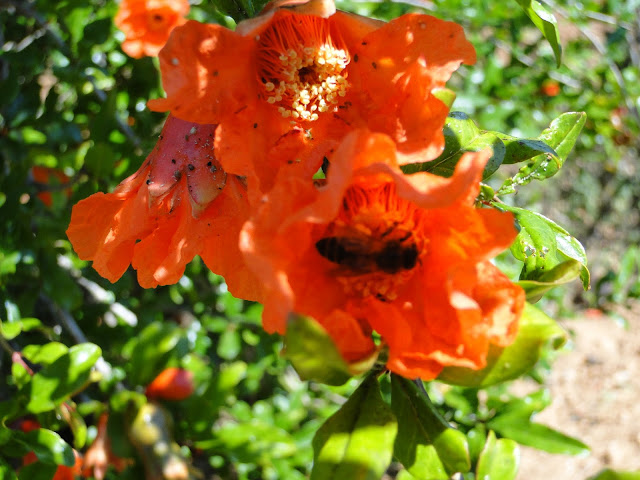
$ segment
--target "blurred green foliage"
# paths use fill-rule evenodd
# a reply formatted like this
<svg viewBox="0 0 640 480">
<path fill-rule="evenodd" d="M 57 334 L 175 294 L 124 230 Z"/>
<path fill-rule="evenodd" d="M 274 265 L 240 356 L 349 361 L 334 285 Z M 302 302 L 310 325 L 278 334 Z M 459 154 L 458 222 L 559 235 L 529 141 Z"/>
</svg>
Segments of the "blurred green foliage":
<svg viewBox="0 0 640 480">
<path fill-rule="evenodd" d="M 111 23 L 118 4 L 102 0 L 4 0 L 0 6 L 0 219 L 0 310 L 2 350 L 0 354 L 0 473 L 11 479 L 22 455 L 34 450 L 41 465 L 38 478 L 52 478 L 54 464 L 72 464 L 71 446 L 81 450 L 94 441 L 99 413 L 110 410 L 109 433 L 115 455 L 136 456 L 136 447 L 123 426 L 146 401 L 143 388 L 166 366 L 180 366 L 194 372 L 196 393 L 182 402 L 165 402 L 163 407 L 173 421 L 172 440 L 179 446 L 177 454 L 212 479 L 307 479 L 313 458 L 312 439 L 322 423 L 348 400 L 383 404 L 366 391 L 350 396 L 360 382 L 351 380 L 339 388 L 301 380 L 281 354 L 282 338 L 265 334 L 260 325 L 261 306 L 233 298 L 221 278 L 210 273 L 196 258 L 178 284 L 147 291 L 139 287 L 131 270 L 112 285 L 75 256 L 65 234 L 73 203 L 98 191 L 108 191 L 137 169 L 156 141 L 165 116 L 146 110 L 146 100 L 162 95 L 156 59 L 129 59 L 118 47 L 123 36 Z M 452 108 L 471 117 L 480 129 L 534 140 L 556 118 L 567 111 L 585 111 L 588 117 L 576 148 L 560 173 L 541 187 L 537 185 L 505 198 L 513 208 L 535 209 L 564 227 L 585 244 L 592 271 L 592 292 L 577 297 L 578 286 L 551 291 L 557 311 L 569 312 L 578 304 L 606 309 L 632 305 L 640 296 L 640 233 L 638 152 L 640 76 L 637 12 L 639 1 L 545 1 L 557 18 L 563 50 L 562 65 L 557 68 L 553 49 L 521 8 L 492 0 L 438 0 L 431 2 L 338 2 L 340 8 L 385 20 L 416 10 L 461 23 L 478 52 L 478 64 L 463 68 L 448 85 L 458 94 Z M 509 394 L 506 385 L 490 387 L 481 402 L 476 387 L 446 387 L 433 383 L 426 386 L 432 415 L 444 425 L 421 445 L 435 466 L 448 475 L 457 469 L 448 464 L 466 448 L 469 468 L 481 478 L 513 478 L 515 442 L 564 453 L 583 453 L 582 443 L 529 421 L 549 403 L 545 389 L 523 399 Z M 190 18 L 233 25 L 233 1 L 222 14 L 208 1 L 193 2 Z M 380 380 L 385 401 L 393 391 L 413 393 L 417 385 L 384 375 Z M 423 467 L 397 444 L 396 455 L 409 468 L 396 477 L 408 479 Z M 67 180 L 37 181 L 32 166 L 62 170 Z M 106 478 L 142 479 L 142 465 L 137 463 L 118 474 L 111 470 Z M 521 167 L 514 165 L 488 182 L 493 192 Z M 18 432 L 22 418 L 37 418 L 43 428 L 31 433 Z M 442 435 L 455 437 L 459 449 L 442 453 L 437 439 Z M 544 360 L 531 374 L 540 381 L 547 366 Z M 515 279 L 523 265 L 505 262 Z M 396 394 L 393 401 L 411 403 L 413 396 Z M 11 359 L 11 352 L 22 352 L 23 363 Z M 32 480 L 33 466 L 19 477 Z M 43 192 L 51 195 L 50 206 L 41 199 Z M 597 478 L 628 478 L 607 473 Z M 457 426 L 459 430 L 445 429 L 444 421 Z"/>
</svg>

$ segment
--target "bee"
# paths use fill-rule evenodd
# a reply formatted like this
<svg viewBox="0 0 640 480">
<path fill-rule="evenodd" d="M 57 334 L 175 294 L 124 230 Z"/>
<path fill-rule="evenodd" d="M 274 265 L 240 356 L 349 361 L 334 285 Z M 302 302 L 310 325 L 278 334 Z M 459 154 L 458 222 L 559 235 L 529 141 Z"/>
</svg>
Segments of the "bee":
<svg viewBox="0 0 640 480">
<path fill-rule="evenodd" d="M 351 237 L 332 236 L 323 238 L 316 242 L 315 246 L 320 255 L 332 262 L 349 269 L 358 274 L 370 273 L 377 270 L 390 274 L 394 274 L 402 270 L 409 270 L 415 267 L 418 261 L 419 252 L 416 243 L 404 244 L 411 234 L 409 233 L 406 237 L 396 240 L 390 240 L 382 243 L 382 248 L 376 248 L 376 242 L 370 239 L 362 239 Z"/>
</svg>

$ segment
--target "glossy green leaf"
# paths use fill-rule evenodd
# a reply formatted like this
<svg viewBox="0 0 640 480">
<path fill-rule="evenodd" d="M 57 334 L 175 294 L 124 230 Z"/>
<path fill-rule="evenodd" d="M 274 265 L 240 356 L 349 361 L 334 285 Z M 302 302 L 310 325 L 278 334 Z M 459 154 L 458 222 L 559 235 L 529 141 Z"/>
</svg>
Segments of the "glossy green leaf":
<svg viewBox="0 0 640 480">
<path fill-rule="evenodd" d="M 557 265 L 550 270 L 545 271 L 537 280 L 522 280 L 516 283 L 525 290 L 527 299 L 530 302 L 535 303 L 541 298 L 543 294 L 554 287 L 568 283 L 579 277 L 584 267 L 578 261 L 572 260 L 568 260 Z"/>
<path fill-rule="evenodd" d="M 539 359 L 544 346 L 549 344 L 556 349 L 563 345 L 566 340 L 566 333 L 557 323 L 536 307 L 527 303 L 520 321 L 517 337 L 513 344 L 504 348 L 491 345 L 487 358 L 487 366 L 480 370 L 474 370 L 458 367 L 446 367 L 437 379 L 442 382 L 456 385 L 482 388 L 516 378 L 531 369 Z"/>
<path fill-rule="evenodd" d="M 138 336 L 131 345 L 133 350 L 131 356 L 128 366 L 128 376 L 131 383 L 135 385 L 146 385 L 152 381 L 159 372 L 163 369 L 174 350 L 184 338 L 184 331 L 173 324 L 167 323 L 150 323 Z"/>
<path fill-rule="evenodd" d="M 70 466 L 74 465 L 75 461 L 75 457 L 72 448 L 62 439 L 58 433 L 45 429 L 37 429 L 26 433 L 22 432 L 16 432 L 14 436 L 15 441 L 36 454 L 39 460 L 45 463 Z"/>
<path fill-rule="evenodd" d="M 454 102 L 456 97 L 456 93 L 454 91 L 447 88 L 436 88 L 431 91 L 433 96 L 437 98 L 441 101 L 450 109 Z"/>
<path fill-rule="evenodd" d="M 51 480 L 54 476 L 57 469 L 56 465 L 45 464 L 38 462 L 36 462 L 23 467 L 18 471 L 18 480 Z"/>
<path fill-rule="evenodd" d="M 476 475 L 476 479 L 499 480 L 514 480 L 517 474 L 519 465 L 519 449 L 517 443 L 509 439 L 496 439 L 494 432 L 490 431 L 487 437 L 487 441 L 478 461 Z"/>
<path fill-rule="evenodd" d="M 0 333 L 6 340 L 11 340 L 18 336 L 20 333 L 31 330 L 40 326 L 41 322 L 35 318 L 24 318 L 16 322 L 8 323 L 0 321 Z"/>
<path fill-rule="evenodd" d="M 445 149 L 437 159 L 427 162 L 406 165 L 402 167 L 404 173 L 408 174 L 423 171 L 446 177 L 452 176 L 456 165 L 464 153 L 472 151 L 480 151 L 491 147 L 493 154 L 485 167 L 484 178 L 488 177 L 495 172 L 502 163 L 506 152 L 505 146 L 498 133 L 479 129 L 473 120 L 462 112 L 451 112 L 446 121 L 443 133 L 445 138 Z"/>
<path fill-rule="evenodd" d="M 424 480 L 448 480 L 453 473 L 466 472 L 471 468 L 467 441 L 465 435 L 448 424 L 423 392 L 411 381 L 392 374 L 391 380 L 392 396 L 391 406 L 398 422 L 398 433 L 394 447 L 394 455 L 414 477 Z"/>
<path fill-rule="evenodd" d="M 21 352 L 24 357 L 32 363 L 36 364 L 49 365 L 54 362 L 59 358 L 68 353 L 69 349 L 68 347 L 58 342 L 51 342 L 44 345 L 27 345 Z"/>
<path fill-rule="evenodd" d="M 505 181 L 497 191 L 497 195 L 513 194 L 519 186 L 525 185 L 534 180 L 544 180 L 556 174 L 563 165 L 572 149 L 586 121 L 586 114 L 582 112 L 570 112 L 562 115 L 554 120 L 542 133 L 536 140 L 542 142 L 552 149 L 552 152 L 545 152 L 530 159 L 526 165 L 522 167 L 516 175 Z"/>
<path fill-rule="evenodd" d="M 596 475 L 587 480 L 640 480 L 640 471 L 617 471 L 609 469 L 605 469 L 600 472 Z"/>
<path fill-rule="evenodd" d="M 391 462 L 398 425 L 390 407 L 382 400 L 376 375 L 369 375 L 343 406 L 320 427 L 313 440 L 314 458 L 314 465 L 311 475 L 311 480 L 351 480 L 355 479 L 366 480 L 379 480 Z"/>
<path fill-rule="evenodd" d="M 520 280 L 533 280 L 545 283 L 561 280 L 565 283 L 570 280 L 569 275 L 575 271 L 575 265 L 569 264 L 555 272 L 546 274 L 564 261 L 573 260 L 580 264 L 579 274 L 584 289 L 588 289 L 590 284 L 590 273 L 587 267 L 586 251 L 579 241 L 554 222 L 540 214 L 524 209 L 503 204 L 495 204 L 498 208 L 512 212 L 515 216 L 520 228 L 519 233 L 511 247 L 511 251 L 515 258 L 525 263 L 520 276 Z"/>
<path fill-rule="evenodd" d="M 117 157 L 111 146 L 107 143 L 99 142 L 88 149 L 84 158 L 84 164 L 89 171 L 97 177 L 108 177 L 113 169 L 115 161 Z"/>
<path fill-rule="evenodd" d="M 292 316 L 288 324 L 285 336 L 285 355 L 291 362 L 302 379 L 318 381 L 330 385 L 343 385 L 351 376 L 347 363 L 345 362 L 330 336 L 320 324 L 311 318 L 302 316 Z"/>
<path fill-rule="evenodd" d="M 517 413 L 498 415 L 488 423 L 489 427 L 497 432 L 502 436 L 509 438 L 523 445 L 533 447 L 551 453 L 570 455 L 583 455 L 589 453 L 589 447 L 580 441 L 541 424 L 532 423 L 529 416 L 524 416 Z"/>
<path fill-rule="evenodd" d="M 561 47 L 557 22 L 555 17 L 548 7 L 535 0 L 516 0 L 523 9 L 527 15 L 548 41 L 552 48 L 558 68 L 561 66 L 562 47 Z"/>
<path fill-rule="evenodd" d="M 0 457 L 0 480 L 15 480 L 18 478 L 15 473 L 14 468 L 8 464 Z"/>
<path fill-rule="evenodd" d="M 101 354 L 101 349 L 96 345 L 89 343 L 72 346 L 67 353 L 61 356 L 34 375 L 30 384 L 30 399 L 26 409 L 33 413 L 39 413 L 51 410 L 83 387 L 89 380 L 91 369 Z"/>
</svg>

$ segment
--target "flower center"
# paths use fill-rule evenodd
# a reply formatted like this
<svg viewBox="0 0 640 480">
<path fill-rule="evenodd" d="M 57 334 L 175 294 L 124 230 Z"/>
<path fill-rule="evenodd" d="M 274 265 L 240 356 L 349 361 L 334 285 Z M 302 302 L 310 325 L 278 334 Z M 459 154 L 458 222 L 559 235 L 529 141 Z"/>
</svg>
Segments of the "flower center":
<svg viewBox="0 0 640 480">
<path fill-rule="evenodd" d="M 382 301 L 393 301 L 397 296 L 398 289 L 410 279 L 424 252 L 427 242 L 421 234 L 423 217 L 418 209 L 411 203 L 397 196 L 394 183 L 387 183 L 382 185 L 371 187 L 357 185 L 349 188 L 345 194 L 342 207 L 337 218 L 328 226 L 323 235 L 316 243 L 317 252 L 329 261 L 339 265 L 334 274 L 342 284 L 347 294 L 362 297 L 374 296 Z"/>
<path fill-rule="evenodd" d="M 264 93 L 267 102 L 278 106 L 278 110 L 284 118 L 291 118 L 304 121 L 313 121 L 319 119 L 319 114 L 337 109 L 341 97 L 345 96 L 349 86 L 345 69 L 350 61 L 349 53 L 342 45 L 341 39 L 332 38 L 327 20 L 317 16 L 289 14 L 274 20 L 270 27 L 259 36 L 260 51 L 258 65 L 259 79 L 263 85 Z"/>
<path fill-rule="evenodd" d="M 148 26 L 150 30 L 154 31 L 164 29 L 167 22 L 167 18 L 163 14 L 156 11 L 150 11 L 147 16 Z"/>
</svg>

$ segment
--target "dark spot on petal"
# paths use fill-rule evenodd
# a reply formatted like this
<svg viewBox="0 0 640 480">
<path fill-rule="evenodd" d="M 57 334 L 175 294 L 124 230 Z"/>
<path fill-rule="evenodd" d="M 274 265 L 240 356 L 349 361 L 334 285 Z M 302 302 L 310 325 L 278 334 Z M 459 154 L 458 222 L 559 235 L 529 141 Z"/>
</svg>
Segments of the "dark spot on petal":
<svg viewBox="0 0 640 480">
<path fill-rule="evenodd" d="M 208 167 L 211 167 L 212 166 L 212 162 L 210 160 L 207 164 Z"/>
<path fill-rule="evenodd" d="M 192 164 L 188 164 L 188 168 L 190 171 L 194 171 L 195 170 L 195 166 Z"/>
<path fill-rule="evenodd" d="M 153 182 L 152 181 L 151 179 L 147 179 L 146 182 L 147 185 L 149 185 Z"/>
<path fill-rule="evenodd" d="M 368 43 L 363 41 L 361 44 L 364 46 L 368 45 L 366 44 Z"/>
<path fill-rule="evenodd" d="M 219 74 L 219 73 L 217 70 L 213 72 L 213 76 L 218 76 Z"/>
<path fill-rule="evenodd" d="M 372 67 L 375 69 L 377 69 L 377 64 L 374 62 L 372 62 Z"/>
<path fill-rule="evenodd" d="M 358 62 L 359 59 L 358 54 L 355 54 L 354 58 L 354 62 Z"/>
<path fill-rule="evenodd" d="M 258 123 L 254 123 L 253 127 L 255 130 L 258 126 Z"/>
<path fill-rule="evenodd" d="M 176 180 L 180 180 L 182 175 L 182 172 L 180 170 L 176 170 L 173 175 Z"/>
<path fill-rule="evenodd" d="M 171 160 L 172 165 L 173 164 L 176 164 L 176 159 L 175 158 Z"/>
</svg>

